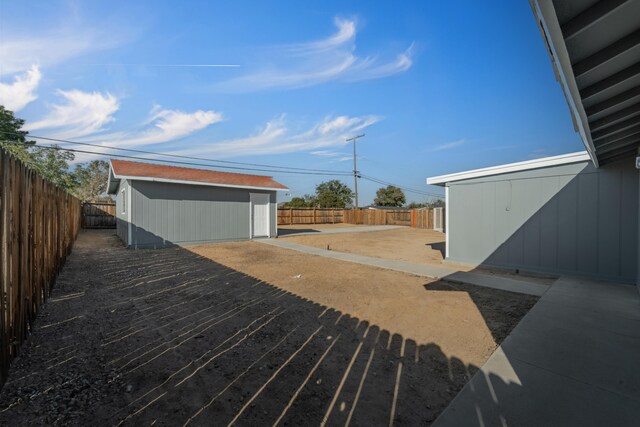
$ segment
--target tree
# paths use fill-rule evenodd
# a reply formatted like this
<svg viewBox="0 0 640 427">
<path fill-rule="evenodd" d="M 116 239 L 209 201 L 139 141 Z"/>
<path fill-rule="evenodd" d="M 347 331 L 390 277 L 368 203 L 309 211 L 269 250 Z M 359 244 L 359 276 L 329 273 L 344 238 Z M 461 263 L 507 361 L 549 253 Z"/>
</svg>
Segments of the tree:
<svg viewBox="0 0 640 427">
<path fill-rule="evenodd" d="M 26 137 L 29 132 L 21 130 L 24 124 L 24 120 L 16 118 L 12 111 L 6 109 L 0 105 L 0 142 L 0 147 L 8 152 L 26 164 L 32 166 L 31 155 L 29 148 L 36 144 L 34 141 L 29 141 Z"/>
<path fill-rule="evenodd" d="M 426 208 L 426 203 L 412 202 L 407 205 L 407 208 L 412 209 Z"/>
<path fill-rule="evenodd" d="M 306 194 L 302 197 L 293 197 L 290 201 L 283 204 L 283 207 L 302 208 L 315 206 L 315 196 Z"/>
<path fill-rule="evenodd" d="M 44 177 L 48 181 L 53 183 L 68 191 L 74 188 L 77 184 L 74 174 L 69 171 L 69 162 L 73 161 L 75 157 L 72 152 L 65 151 L 56 149 L 58 145 L 52 145 L 56 148 L 34 147 L 30 150 L 30 166 Z"/>
<path fill-rule="evenodd" d="M 307 201 L 302 197 L 293 197 L 289 202 L 285 202 L 283 206 L 288 207 L 300 208 L 301 207 L 309 207 Z"/>
<path fill-rule="evenodd" d="M 323 191 L 318 194 L 314 200 L 315 201 L 314 206 L 322 208 L 345 208 L 346 205 L 343 199 L 336 193 L 329 191 Z"/>
<path fill-rule="evenodd" d="M 354 194 L 350 188 L 339 180 L 330 180 L 322 183 L 316 186 L 316 194 L 314 206 L 325 208 L 344 208 L 352 205 Z"/>
<path fill-rule="evenodd" d="M 101 199 L 101 196 L 106 193 L 109 170 L 109 164 L 103 160 L 95 160 L 84 165 L 80 164 L 75 167 L 74 174 L 77 184 L 73 191 L 75 196 L 84 201 Z"/>
<path fill-rule="evenodd" d="M 402 190 L 394 185 L 389 185 L 385 188 L 381 188 L 376 192 L 376 196 L 374 200 L 374 205 L 379 206 L 399 207 L 403 206 L 406 202 L 406 198 Z"/>
<path fill-rule="evenodd" d="M 441 207 L 445 207 L 445 201 L 441 199 L 437 199 L 431 202 L 420 203 L 416 202 L 412 202 L 407 205 L 407 207 L 411 209 L 426 208 L 433 209 L 431 208 Z"/>
<path fill-rule="evenodd" d="M 27 166 L 39 173 L 46 179 L 51 182 L 58 185 L 68 191 L 76 185 L 75 177 L 68 169 L 68 163 L 74 159 L 74 155 L 70 152 L 60 150 L 58 146 L 51 148 L 39 147 L 35 145 L 35 142 L 27 139 L 28 132 L 23 130 L 24 120 L 15 117 L 12 111 L 6 109 L 0 105 L 0 147 L 15 157 Z"/>
<path fill-rule="evenodd" d="M 437 199 L 434 201 L 429 203 L 429 208 L 445 207 L 446 203 L 445 204 L 445 200 L 441 199 Z"/>
</svg>

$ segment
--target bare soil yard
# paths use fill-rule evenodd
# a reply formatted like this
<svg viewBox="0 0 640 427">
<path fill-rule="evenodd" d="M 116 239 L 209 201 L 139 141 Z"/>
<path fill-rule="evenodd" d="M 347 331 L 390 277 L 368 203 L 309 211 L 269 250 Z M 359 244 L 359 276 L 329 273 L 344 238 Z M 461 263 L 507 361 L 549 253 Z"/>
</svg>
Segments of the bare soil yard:
<svg viewBox="0 0 640 427">
<path fill-rule="evenodd" d="M 349 227 L 347 228 L 356 227 L 368 227 L 365 225 L 360 225 L 345 223 L 336 223 L 334 224 L 303 224 L 283 225 L 279 225 L 278 228 L 280 230 L 304 230 L 308 229 L 317 230 L 322 230 Z"/>
<path fill-rule="evenodd" d="M 291 242 L 323 249 L 327 248 L 336 251 L 415 263 L 422 263 L 447 266 L 462 271 L 478 271 L 484 274 L 518 278 L 540 284 L 551 285 L 556 278 L 554 277 L 524 273 L 517 274 L 513 271 L 483 267 L 476 267 L 464 264 L 444 263 L 445 245 L 445 234 L 434 230 L 418 229 L 407 227 L 380 231 L 370 231 L 362 233 L 316 234 L 296 236 L 292 234 L 281 237 Z M 325 228 L 334 228 L 329 225 Z"/>
<path fill-rule="evenodd" d="M 328 244 L 331 250 L 417 263 L 442 263 L 444 256 L 445 234 L 431 230 L 403 227 L 397 229 L 359 233 L 322 234 L 297 236 L 291 235 L 283 237 L 292 242 L 325 249 Z"/>
<path fill-rule="evenodd" d="M 109 232 L 83 232 L 58 281 L 56 290 L 34 325 L 34 331 L 11 368 L 9 380 L 0 394 L 0 425 L 116 425 L 120 423 L 127 425 L 315 425 L 414 425 L 432 422 L 505 336 L 535 302 L 535 298 L 501 291 L 426 280 L 405 274 L 325 259 L 250 242 L 220 244 L 181 249 L 127 251 Z"/>
</svg>

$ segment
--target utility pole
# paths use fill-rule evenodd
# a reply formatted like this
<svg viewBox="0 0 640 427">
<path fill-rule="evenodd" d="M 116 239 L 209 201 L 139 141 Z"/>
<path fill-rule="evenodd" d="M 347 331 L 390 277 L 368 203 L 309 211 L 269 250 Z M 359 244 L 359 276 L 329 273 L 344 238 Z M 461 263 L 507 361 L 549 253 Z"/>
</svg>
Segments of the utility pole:
<svg viewBox="0 0 640 427">
<path fill-rule="evenodd" d="M 353 146 L 354 156 L 353 154 L 354 167 L 353 171 L 354 177 L 355 201 L 355 208 L 358 209 L 358 192 L 357 181 L 358 175 L 357 177 L 356 154 L 356 140 L 365 136 L 365 134 L 360 134 L 362 135 L 358 135 L 351 138 L 346 139 L 347 142 L 353 142 Z"/>
</svg>

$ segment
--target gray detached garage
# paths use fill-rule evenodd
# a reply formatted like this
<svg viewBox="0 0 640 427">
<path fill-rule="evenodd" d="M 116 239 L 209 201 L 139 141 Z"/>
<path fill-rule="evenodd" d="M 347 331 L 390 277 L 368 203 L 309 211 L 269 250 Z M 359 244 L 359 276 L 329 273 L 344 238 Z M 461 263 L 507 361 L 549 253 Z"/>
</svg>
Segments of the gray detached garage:
<svg viewBox="0 0 640 427">
<path fill-rule="evenodd" d="M 108 193 L 116 197 L 117 234 L 129 248 L 156 248 L 197 244 L 211 242 L 244 240 L 260 237 L 277 237 L 277 192 L 289 190 L 268 176 L 232 173 L 119 160 L 111 160 L 108 184 Z"/>
</svg>

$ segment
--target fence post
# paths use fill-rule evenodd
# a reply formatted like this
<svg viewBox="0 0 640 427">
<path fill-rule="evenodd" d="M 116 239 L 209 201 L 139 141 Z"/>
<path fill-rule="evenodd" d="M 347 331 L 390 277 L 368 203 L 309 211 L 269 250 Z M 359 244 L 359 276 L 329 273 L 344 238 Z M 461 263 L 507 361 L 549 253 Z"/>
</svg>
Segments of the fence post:
<svg viewBox="0 0 640 427">
<path fill-rule="evenodd" d="M 289 222 L 291 226 L 293 223 L 293 209 L 294 208 L 290 207 L 289 212 L 290 213 L 289 216 Z"/>
<path fill-rule="evenodd" d="M 311 223 L 316 224 L 316 207 L 314 207 L 313 210 L 313 222 Z"/>
</svg>

